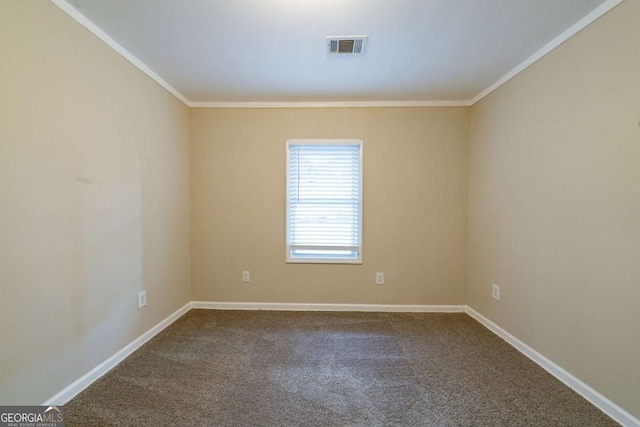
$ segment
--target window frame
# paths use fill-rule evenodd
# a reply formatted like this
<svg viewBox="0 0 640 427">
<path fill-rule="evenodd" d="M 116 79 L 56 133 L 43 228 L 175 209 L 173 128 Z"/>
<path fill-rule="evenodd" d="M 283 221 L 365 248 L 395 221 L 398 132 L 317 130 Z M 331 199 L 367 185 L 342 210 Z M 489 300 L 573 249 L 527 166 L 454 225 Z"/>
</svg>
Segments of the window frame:
<svg viewBox="0 0 640 427">
<path fill-rule="evenodd" d="M 363 141 L 359 139 L 290 139 L 286 141 L 286 172 L 285 170 L 286 190 L 285 200 L 286 208 L 285 245 L 286 253 L 286 263 L 297 264 L 351 264 L 358 265 L 362 264 L 362 259 L 363 237 L 362 233 L 363 225 L 363 164 Z M 290 226 L 290 179 L 289 175 L 290 169 L 290 147 L 293 145 L 359 145 L 359 198 L 358 203 L 359 207 L 358 212 L 358 257 L 353 259 L 327 258 L 301 258 L 291 257 Z"/>
</svg>

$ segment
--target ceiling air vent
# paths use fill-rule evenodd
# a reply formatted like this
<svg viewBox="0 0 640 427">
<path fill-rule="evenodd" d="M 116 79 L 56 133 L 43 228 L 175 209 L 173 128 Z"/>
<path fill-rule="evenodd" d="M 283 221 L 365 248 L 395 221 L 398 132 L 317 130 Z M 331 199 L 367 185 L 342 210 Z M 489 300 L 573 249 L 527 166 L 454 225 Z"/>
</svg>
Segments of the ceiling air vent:
<svg viewBox="0 0 640 427">
<path fill-rule="evenodd" d="M 327 48 L 329 54 L 359 54 L 363 53 L 368 38 L 365 34 L 360 36 L 333 36 L 327 37 Z"/>
</svg>

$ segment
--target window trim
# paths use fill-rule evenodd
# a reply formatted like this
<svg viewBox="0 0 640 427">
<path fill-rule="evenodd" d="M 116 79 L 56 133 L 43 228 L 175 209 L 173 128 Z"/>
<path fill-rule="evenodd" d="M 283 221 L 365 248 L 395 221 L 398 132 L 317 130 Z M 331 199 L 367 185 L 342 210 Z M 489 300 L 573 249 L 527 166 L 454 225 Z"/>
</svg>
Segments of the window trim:
<svg viewBox="0 0 640 427">
<path fill-rule="evenodd" d="M 286 208 L 286 218 L 285 237 L 286 263 L 297 264 L 347 264 L 362 265 L 362 257 L 363 237 L 362 233 L 363 225 L 363 166 L 363 141 L 359 139 L 290 139 L 286 141 L 286 168 L 285 172 L 286 190 L 285 200 Z M 289 240 L 290 220 L 290 196 L 289 185 L 290 145 L 359 145 L 359 195 L 358 230 L 359 243 L 357 247 L 358 255 L 356 259 L 315 258 L 291 258 L 291 245 Z M 340 247 L 333 247 L 333 249 L 340 249 Z"/>
</svg>

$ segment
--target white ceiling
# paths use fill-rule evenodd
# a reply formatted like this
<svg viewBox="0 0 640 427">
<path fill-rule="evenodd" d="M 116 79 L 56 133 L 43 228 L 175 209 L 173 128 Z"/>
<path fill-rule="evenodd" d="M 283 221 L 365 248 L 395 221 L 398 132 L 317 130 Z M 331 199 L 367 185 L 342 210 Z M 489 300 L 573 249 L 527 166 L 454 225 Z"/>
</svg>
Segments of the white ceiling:
<svg viewBox="0 0 640 427">
<path fill-rule="evenodd" d="M 471 100 L 586 16 L 609 0 L 385 0 L 64 0 L 99 28 L 191 102 L 217 102 L 412 101 Z M 369 38 L 365 54 L 350 56 L 328 56 L 324 37 L 332 35 L 354 35 L 367 34 Z"/>
</svg>

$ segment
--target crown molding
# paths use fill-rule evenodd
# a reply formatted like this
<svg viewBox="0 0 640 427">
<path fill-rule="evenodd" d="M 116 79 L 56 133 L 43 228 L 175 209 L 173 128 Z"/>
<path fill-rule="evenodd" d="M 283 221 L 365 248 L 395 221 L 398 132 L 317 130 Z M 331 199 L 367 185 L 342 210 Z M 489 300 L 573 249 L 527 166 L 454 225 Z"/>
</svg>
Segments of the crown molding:
<svg viewBox="0 0 640 427">
<path fill-rule="evenodd" d="M 368 108 L 401 107 L 467 107 L 472 106 L 512 79 L 533 64 L 605 14 L 626 0 L 608 0 L 544 46 L 470 100 L 424 100 L 402 101 L 363 101 L 295 102 L 194 102 L 189 100 L 135 56 L 123 47 L 91 21 L 79 12 L 64 0 L 49 0 L 55 5 L 79 23 L 127 60 L 190 108 Z"/>
<path fill-rule="evenodd" d="M 543 57 L 598 19 L 623 2 L 625 0 L 608 0 L 575 24 L 563 32 L 532 55 L 484 90 L 469 101 L 469 105 L 473 105 L 481 100 L 519 74 Z"/>
<path fill-rule="evenodd" d="M 191 108 L 372 108 L 395 107 L 467 107 L 471 105 L 469 101 L 463 100 L 454 100 L 452 101 L 438 100 L 433 101 L 425 100 L 423 101 L 342 101 L 320 102 L 191 102 Z"/>
<path fill-rule="evenodd" d="M 157 74 L 150 68 L 135 56 L 123 47 L 90 20 L 79 12 L 64 0 L 49 0 L 55 5 L 80 24 L 140 70 L 186 105 L 190 107 L 190 101 Z"/>
</svg>

